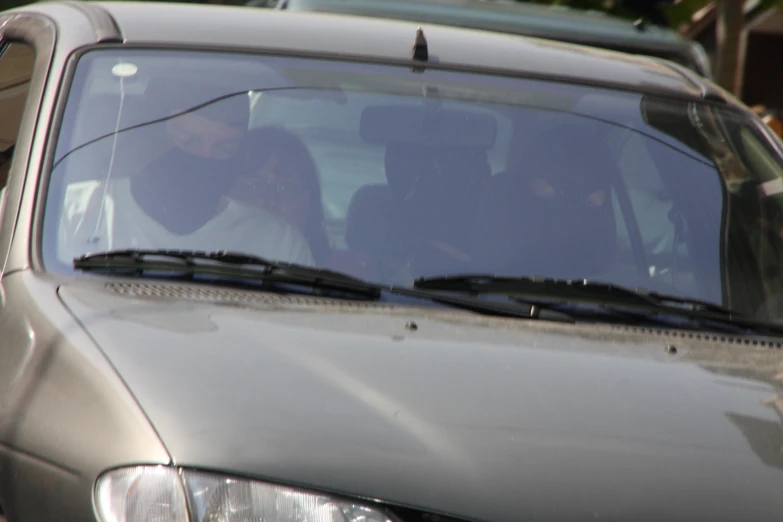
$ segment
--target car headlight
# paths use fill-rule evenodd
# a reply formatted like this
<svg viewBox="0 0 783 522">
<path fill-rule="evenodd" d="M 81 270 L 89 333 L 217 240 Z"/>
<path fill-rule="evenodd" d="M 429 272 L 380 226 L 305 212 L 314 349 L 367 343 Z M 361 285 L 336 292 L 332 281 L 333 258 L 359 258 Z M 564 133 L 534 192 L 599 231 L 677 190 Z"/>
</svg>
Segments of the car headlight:
<svg viewBox="0 0 783 522">
<path fill-rule="evenodd" d="M 97 479 L 94 493 L 96 510 L 102 522 L 373 522 L 391 522 L 387 514 L 375 507 L 334 497 L 268 483 L 211 473 L 161 466 L 137 466 L 109 471 Z"/>
</svg>

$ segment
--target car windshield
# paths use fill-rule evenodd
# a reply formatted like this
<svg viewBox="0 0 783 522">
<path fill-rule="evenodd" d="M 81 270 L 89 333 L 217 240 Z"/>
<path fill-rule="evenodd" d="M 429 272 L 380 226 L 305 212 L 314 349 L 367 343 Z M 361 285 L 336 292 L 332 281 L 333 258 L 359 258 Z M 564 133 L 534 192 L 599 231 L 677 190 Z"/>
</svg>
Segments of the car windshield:
<svg viewBox="0 0 783 522">
<path fill-rule="evenodd" d="M 574 84 L 436 69 L 226 52 L 110 49 L 89 51 L 78 60 L 51 161 L 42 243 L 44 264 L 50 271 L 73 273 L 73 259 L 85 253 L 118 249 L 228 250 L 337 270 L 380 284 L 411 285 L 416 278 L 465 274 L 484 274 L 594 280 L 703 300 L 769 320 L 783 318 L 783 163 L 775 145 L 750 116 L 726 106 Z"/>
</svg>

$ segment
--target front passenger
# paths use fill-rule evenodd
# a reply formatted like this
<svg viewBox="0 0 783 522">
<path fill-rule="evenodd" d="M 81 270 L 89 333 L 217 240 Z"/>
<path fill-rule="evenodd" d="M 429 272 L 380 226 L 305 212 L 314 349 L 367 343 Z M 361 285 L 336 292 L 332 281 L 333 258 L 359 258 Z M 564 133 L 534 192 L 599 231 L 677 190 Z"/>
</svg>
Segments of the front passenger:
<svg viewBox="0 0 783 522">
<path fill-rule="evenodd" d="M 275 216 L 231 200 L 226 206 L 225 199 L 241 168 L 240 160 L 249 118 L 248 96 L 234 96 L 192 112 L 191 107 L 222 95 L 219 88 L 205 89 L 203 82 L 196 91 L 191 84 L 179 83 L 175 86 L 152 82 L 144 96 L 157 110 L 156 118 L 180 114 L 157 125 L 170 149 L 141 171 L 127 178 L 112 177 L 111 169 L 96 190 L 71 240 L 72 257 L 88 252 L 122 249 L 228 250 L 302 264 L 313 264 L 311 252 L 305 240 L 295 227 Z"/>
</svg>

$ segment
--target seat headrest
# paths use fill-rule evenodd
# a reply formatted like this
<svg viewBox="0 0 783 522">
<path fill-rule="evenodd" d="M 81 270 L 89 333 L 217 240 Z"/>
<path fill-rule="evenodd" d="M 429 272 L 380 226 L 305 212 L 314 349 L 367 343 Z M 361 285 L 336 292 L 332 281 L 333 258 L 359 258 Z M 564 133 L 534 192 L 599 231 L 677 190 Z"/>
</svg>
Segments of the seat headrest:
<svg viewBox="0 0 783 522">
<path fill-rule="evenodd" d="M 408 194 L 419 178 L 433 171 L 435 159 L 431 148 L 421 145 L 406 143 L 392 143 L 386 146 L 384 162 L 387 182 L 394 194 L 401 198 Z"/>
<path fill-rule="evenodd" d="M 398 197 L 405 197 L 418 182 L 431 177 L 441 170 L 450 179 L 442 180 L 434 180 L 436 184 L 442 182 L 449 183 L 453 181 L 461 185 L 488 179 L 491 175 L 491 167 L 488 160 L 486 151 L 481 149 L 462 147 L 436 147 L 405 143 L 393 143 L 386 146 L 385 159 L 385 170 L 388 183 L 390 187 Z"/>
<path fill-rule="evenodd" d="M 399 201 L 387 185 L 366 185 L 357 190 L 350 201 L 346 215 L 345 242 L 352 249 L 360 251 L 372 256 L 381 257 L 392 256 L 400 252 L 408 230 Z"/>
</svg>

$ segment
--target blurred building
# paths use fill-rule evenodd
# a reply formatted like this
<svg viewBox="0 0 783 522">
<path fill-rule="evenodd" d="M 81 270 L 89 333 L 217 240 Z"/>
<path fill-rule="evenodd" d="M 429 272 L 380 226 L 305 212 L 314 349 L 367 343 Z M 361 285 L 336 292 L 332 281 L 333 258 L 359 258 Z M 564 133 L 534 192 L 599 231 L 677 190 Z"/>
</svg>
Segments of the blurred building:
<svg viewBox="0 0 783 522">
<path fill-rule="evenodd" d="M 783 8 L 763 8 L 761 0 L 745 0 L 745 22 L 740 59 L 742 79 L 741 99 L 748 105 L 762 105 L 779 111 L 783 110 Z M 716 11 L 714 3 L 710 3 L 703 9 L 694 14 L 690 23 L 681 30 L 682 34 L 701 43 L 710 58 L 714 70 L 716 41 Z"/>
</svg>

